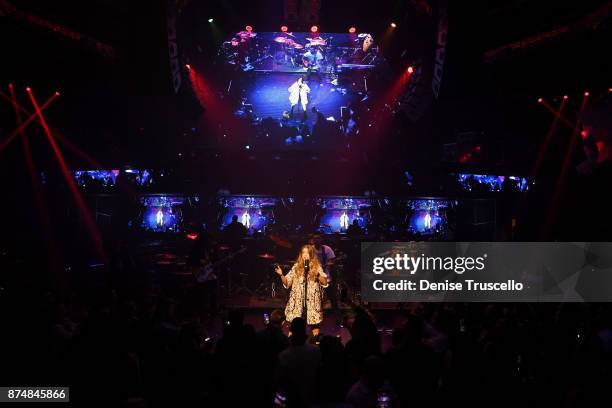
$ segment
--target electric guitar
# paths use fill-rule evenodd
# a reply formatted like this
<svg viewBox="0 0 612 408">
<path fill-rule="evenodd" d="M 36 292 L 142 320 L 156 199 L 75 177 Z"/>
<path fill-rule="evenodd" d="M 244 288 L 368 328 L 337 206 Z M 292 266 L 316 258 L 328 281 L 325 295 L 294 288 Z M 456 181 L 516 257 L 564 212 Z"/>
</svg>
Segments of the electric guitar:
<svg viewBox="0 0 612 408">
<path fill-rule="evenodd" d="M 229 261 L 239 254 L 243 253 L 248 249 L 245 247 L 243 247 L 238 250 L 227 255 L 221 259 L 215 262 L 205 262 L 199 267 L 194 268 L 193 273 L 195 278 L 198 283 L 202 283 L 216 279 L 216 276 L 214 276 L 214 270 L 223 264 Z"/>
</svg>

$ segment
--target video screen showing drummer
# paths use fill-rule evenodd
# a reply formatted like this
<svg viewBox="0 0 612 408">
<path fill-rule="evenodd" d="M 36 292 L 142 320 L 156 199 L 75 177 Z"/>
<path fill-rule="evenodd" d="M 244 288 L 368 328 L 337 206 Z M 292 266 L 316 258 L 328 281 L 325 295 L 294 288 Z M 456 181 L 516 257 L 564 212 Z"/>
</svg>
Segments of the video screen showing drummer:
<svg viewBox="0 0 612 408">
<path fill-rule="evenodd" d="M 302 58 L 302 64 L 306 70 L 319 71 L 324 61 L 323 55 L 319 47 L 312 47 L 307 50 L 304 54 Z"/>
<path fill-rule="evenodd" d="M 304 69 L 308 71 L 312 71 L 317 72 L 322 71 L 325 66 L 325 62 L 324 49 L 327 44 L 326 40 L 319 36 L 312 38 L 306 38 L 307 43 L 305 47 L 306 51 L 304 53 L 302 57 L 302 64 Z"/>
<path fill-rule="evenodd" d="M 319 72 L 324 70 L 325 66 L 325 48 L 327 41 L 320 36 L 305 39 L 301 41 L 296 38 L 292 33 L 284 33 L 283 35 L 275 37 L 274 40 L 278 45 L 277 51 L 275 57 L 275 61 L 277 65 L 283 65 L 292 67 L 297 70 L 308 72 Z"/>
</svg>

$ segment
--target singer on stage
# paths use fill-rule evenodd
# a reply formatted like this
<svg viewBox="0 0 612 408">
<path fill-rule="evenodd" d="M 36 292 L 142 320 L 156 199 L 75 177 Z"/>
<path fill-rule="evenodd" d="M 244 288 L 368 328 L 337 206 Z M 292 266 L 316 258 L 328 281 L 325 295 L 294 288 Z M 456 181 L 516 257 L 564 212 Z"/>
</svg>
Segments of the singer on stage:
<svg viewBox="0 0 612 408">
<path fill-rule="evenodd" d="M 300 76 L 297 81 L 292 84 L 288 89 L 289 94 L 289 99 L 291 106 L 291 114 L 293 117 L 295 105 L 301 104 L 303 114 L 306 115 L 306 111 L 308 103 L 308 93 L 310 93 L 310 89 L 304 80 L 304 77 Z"/>
<path fill-rule="evenodd" d="M 320 265 L 313 245 L 306 245 L 301 248 L 300 253 L 295 263 L 287 275 L 283 275 L 282 269 L 277 265 L 274 270 L 281 278 L 285 288 L 290 289 L 290 295 L 285 310 L 286 320 L 290 322 L 297 317 L 306 317 L 307 324 L 313 325 L 313 336 L 317 336 L 319 329 L 315 326 L 320 324 L 323 319 L 323 314 L 321 300 L 321 288 L 328 287 L 327 277 L 321 265 Z M 304 280 L 304 276 L 308 276 L 307 281 Z M 303 295 L 306 290 L 306 296 Z"/>
</svg>

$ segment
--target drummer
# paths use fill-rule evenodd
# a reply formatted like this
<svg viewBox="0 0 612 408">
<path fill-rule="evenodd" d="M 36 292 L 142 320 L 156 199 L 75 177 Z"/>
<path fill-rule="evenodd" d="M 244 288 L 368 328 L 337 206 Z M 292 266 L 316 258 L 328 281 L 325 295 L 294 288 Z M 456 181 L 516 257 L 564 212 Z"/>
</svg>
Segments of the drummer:
<svg viewBox="0 0 612 408">
<path fill-rule="evenodd" d="M 320 49 L 316 46 L 312 46 L 303 54 L 303 64 L 306 69 L 316 70 L 320 68 L 320 65 L 324 58 Z"/>
</svg>

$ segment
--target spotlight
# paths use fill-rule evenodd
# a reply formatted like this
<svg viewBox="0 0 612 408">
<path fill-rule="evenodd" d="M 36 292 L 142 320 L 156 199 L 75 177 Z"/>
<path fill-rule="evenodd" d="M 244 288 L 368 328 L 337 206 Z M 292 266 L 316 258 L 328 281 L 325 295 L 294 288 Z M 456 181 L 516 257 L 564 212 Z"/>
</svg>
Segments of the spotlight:
<svg viewBox="0 0 612 408">
<path fill-rule="evenodd" d="M 397 24 L 395 22 L 391 22 L 390 26 L 393 28 L 396 28 L 397 26 Z"/>
<path fill-rule="evenodd" d="M 248 24 L 245 28 L 245 29 L 247 32 L 251 32 L 253 31 L 253 27 L 249 25 Z"/>
<path fill-rule="evenodd" d="M 29 92 L 31 91 L 31 89 L 28 85 L 28 87 L 26 87 L 26 91 Z"/>
<path fill-rule="evenodd" d="M 59 91 L 55 91 L 55 95 L 58 96 L 60 95 L 60 92 Z"/>
<path fill-rule="evenodd" d="M 564 95 L 563 98 L 565 100 L 569 99 L 568 98 L 568 95 Z"/>
<path fill-rule="evenodd" d="M 13 89 L 11 88 L 13 88 L 13 84 L 11 83 L 8 84 L 9 88 Z"/>
<path fill-rule="evenodd" d="M 191 70 L 191 68 L 190 64 L 186 64 L 185 67 L 189 70 Z"/>
<path fill-rule="evenodd" d="M 284 25 L 280 27 L 281 32 L 286 32 L 288 31 L 288 27 L 285 25 Z"/>
<path fill-rule="evenodd" d="M 544 102 L 543 101 L 543 98 L 538 98 L 537 102 L 540 103 Z"/>
<path fill-rule="evenodd" d="M 584 96 L 589 96 L 590 95 L 588 91 L 586 91 L 585 93 L 584 91 Z"/>
<path fill-rule="evenodd" d="M 348 32 L 352 34 L 356 33 L 357 29 L 356 31 L 356 27 L 352 26 L 351 26 L 348 31 Z"/>
<path fill-rule="evenodd" d="M 612 92 L 612 88 L 608 88 L 608 92 Z"/>
<path fill-rule="evenodd" d="M 319 29 L 318 26 L 314 25 L 313 25 L 310 30 L 313 33 L 317 33 Z"/>
<path fill-rule="evenodd" d="M 411 74 L 414 72 L 414 68 L 411 66 L 410 65 L 407 69 L 407 71 L 410 75 Z"/>
<path fill-rule="evenodd" d="M 213 23 L 214 21 L 214 19 L 213 18 L 209 18 L 208 21 L 209 23 Z"/>
</svg>

